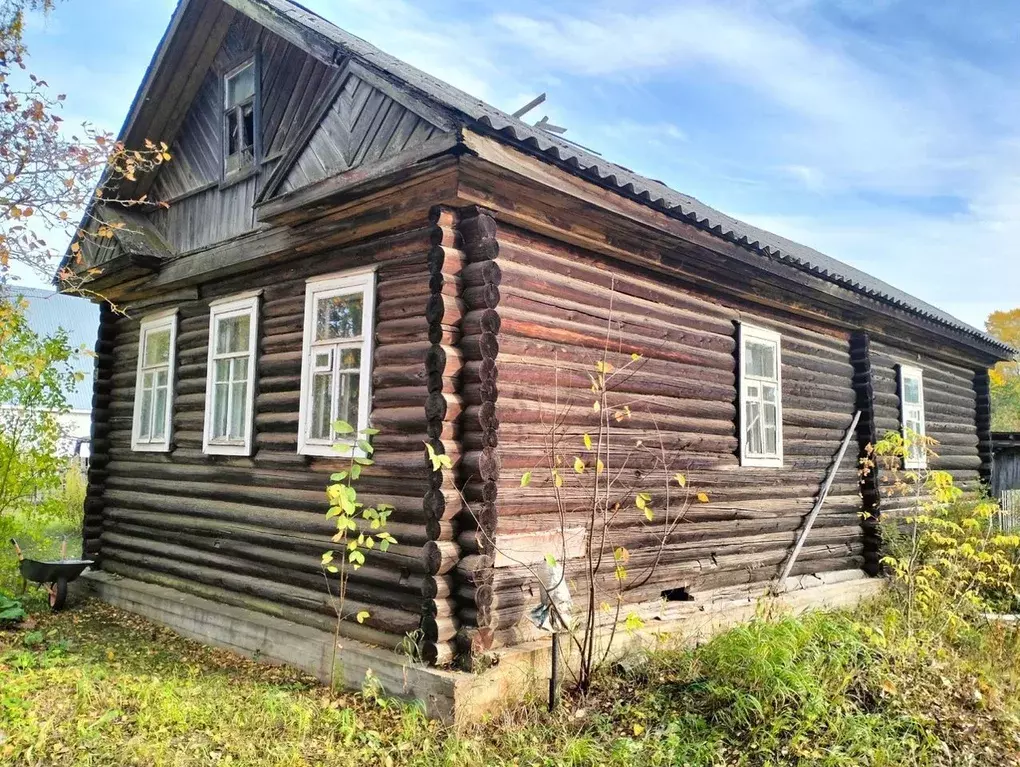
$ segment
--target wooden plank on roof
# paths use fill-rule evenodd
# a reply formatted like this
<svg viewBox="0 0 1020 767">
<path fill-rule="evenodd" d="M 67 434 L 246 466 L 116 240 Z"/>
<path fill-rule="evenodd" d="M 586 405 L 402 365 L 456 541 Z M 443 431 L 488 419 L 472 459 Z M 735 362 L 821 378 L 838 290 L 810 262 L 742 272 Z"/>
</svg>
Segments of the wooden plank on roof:
<svg viewBox="0 0 1020 767">
<path fill-rule="evenodd" d="M 259 0 L 223 0 L 224 2 L 299 48 L 308 52 L 325 63 L 332 64 L 336 53 L 336 46 L 319 34 L 309 29 L 297 21 L 288 17 Z"/>
<path fill-rule="evenodd" d="M 182 59 L 181 71 L 166 75 L 171 81 L 154 114 L 145 123 L 146 134 L 156 141 L 165 141 L 169 144 L 173 143 L 195 97 L 199 91 L 209 69 L 236 14 L 233 10 L 221 3 L 211 3 L 215 15 L 210 21 L 208 36 L 197 35 L 187 46 L 188 57 Z M 129 193 L 135 197 L 147 193 L 155 179 L 155 174 L 145 174 Z M 138 136 L 131 143 L 139 143 L 144 137 Z"/>
</svg>

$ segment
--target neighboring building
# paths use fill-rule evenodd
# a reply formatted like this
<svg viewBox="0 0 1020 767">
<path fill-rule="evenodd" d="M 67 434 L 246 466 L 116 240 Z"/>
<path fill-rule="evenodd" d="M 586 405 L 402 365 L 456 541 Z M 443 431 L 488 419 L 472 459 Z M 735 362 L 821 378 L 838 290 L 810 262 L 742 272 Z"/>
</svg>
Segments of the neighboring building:
<svg viewBox="0 0 1020 767">
<path fill-rule="evenodd" d="M 881 472 L 858 483 L 855 454 L 884 431 L 910 427 L 942 442 L 937 464 L 973 490 L 990 472 L 988 367 L 1011 351 L 990 336 L 868 275 L 806 247 L 745 224 L 494 109 L 370 46 L 288 0 L 184 0 L 155 56 L 120 137 L 134 147 L 148 137 L 169 142 L 174 160 L 156 174 L 122 185 L 117 196 L 168 200 L 169 208 L 97 211 L 129 226 L 85 262 L 102 270 L 91 286 L 127 311 L 127 317 L 102 307 L 85 546 L 126 595 L 133 584 L 158 584 L 180 597 L 144 596 L 142 586 L 119 600 L 190 632 L 249 647 L 269 618 L 329 631 L 333 616 L 320 569 L 320 555 L 331 543 L 322 487 L 339 462 L 330 456 L 330 419 L 337 416 L 378 428 L 376 463 L 358 485 L 364 497 L 393 504 L 394 546 L 351 576 L 349 604 L 370 613 L 363 625 L 350 620 L 343 633 L 390 650 L 416 632 L 428 663 L 444 665 L 488 648 L 513 647 L 536 636 L 526 616 L 539 594 L 528 567 L 496 554 L 501 546 L 538 556 L 560 523 L 548 481 L 521 488 L 520 475 L 543 458 L 541 412 L 551 407 L 555 382 L 586 397 L 586 373 L 604 345 L 610 302 L 618 331 L 610 358 L 617 367 L 637 352 L 645 360 L 628 384 L 635 429 L 680 452 L 691 481 L 709 492 L 659 555 L 642 535 L 641 514 L 634 514 L 629 536 L 632 561 L 658 562 L 650 578 L 626 598 L 650 615 L 676 594 L 706 603 L 717 593 L 760 593 L 784 563 L 857 409 L 863 413 L 856 441 L 793 571 L 838 580 L 878 572 L 878 539 L 860 513 L 880 509 Z M 427 467 L 422 441 L 451 457 L 454 469 L 435 474 Z M 259 647 L 265 656 L 294 658 L 285 647 Z M 581 413 L 568 422 L 578 437 L 590 421 Z"/>
<path fill-rule="evenodd" d="M 99 307 L 86 299 L 49 290 L 26 287 L 15 284 L 7 288 L 11 296 L 21 296 L 27 303 L 26 317 L 30 328 L 41 336 L 52 336 L 62 329 L 67 333 L 69 345 L 74 349 L 83 348 L 91 350 L 94 346 L 99 324 Z M 92 358 L 82 357 L 77 366 L 86 376 L 67 393 L 68 412 L 61 419 L 64 435 L 59 447 L 62 454 L 79 454 L 88 459 L 89 443 L 92 416 L 93 374 L 94 366 Z"/>
</svg>

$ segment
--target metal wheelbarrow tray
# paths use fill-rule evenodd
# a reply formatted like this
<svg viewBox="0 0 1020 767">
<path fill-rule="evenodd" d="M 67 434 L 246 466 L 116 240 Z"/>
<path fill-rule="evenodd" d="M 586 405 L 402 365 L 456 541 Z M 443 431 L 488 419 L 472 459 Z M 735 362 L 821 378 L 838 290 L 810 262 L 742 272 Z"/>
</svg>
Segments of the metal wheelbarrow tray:
<svg viewBox="0 0 1020 767">
<path fill-rule="evenodd" d="M 23 582 L 23 592 L 28 582 L 40 583 L 48 590 L 50 610 L 57 611 L 62 609 L 66 601 L 68 584 L 78 578 L 83 571 L 94 564 L 94 560 L 76 559 L 63 559 L 56 561 L 39 561 L 26 558 L 16 540 L 12 538 L 11 541 L 18 555 L 20 572 Z"/>
</svg>

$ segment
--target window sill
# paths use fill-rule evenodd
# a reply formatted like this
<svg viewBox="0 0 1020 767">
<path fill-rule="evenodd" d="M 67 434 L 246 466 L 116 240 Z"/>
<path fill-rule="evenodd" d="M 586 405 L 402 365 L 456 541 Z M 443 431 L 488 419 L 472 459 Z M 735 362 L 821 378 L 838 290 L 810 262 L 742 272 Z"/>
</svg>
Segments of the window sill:
<svg viewBox="0 0 1020 767">
<path fill-rule="evenodd" d="M 210 443 L 203 446 L 203 453 L 210 455 L 220 455 L 250 457 L 251 453 L 251 446 L 247 444 L 222 444 Z"/>
<path fill-rule="evenodd" d="M 299 445 L 298 454 L 304 456 L 333 458 L 339 460 L 349 460 L 352 458 L 363 458 L 367 457 L 364 451 L 360 449 L 356 449 L 352 452 L 342 452 L 334 449 L 333 445 L 351 447 L 351 445 L 340 442 L 329 444 L 310 444 L 306 443 Z"/>
<path fill-rule="evenodd" d="M 783 458 L 742 458 L 739 465 L 743 468 L 783 468 L 784 464 Z"/>
<path fill-rule="evenodd" d="M 172 447 L 167 443 L 139 443 L 137 444 L 132 444 L 131 449 L 135 452 L 170 452 Z"/>
</svg>

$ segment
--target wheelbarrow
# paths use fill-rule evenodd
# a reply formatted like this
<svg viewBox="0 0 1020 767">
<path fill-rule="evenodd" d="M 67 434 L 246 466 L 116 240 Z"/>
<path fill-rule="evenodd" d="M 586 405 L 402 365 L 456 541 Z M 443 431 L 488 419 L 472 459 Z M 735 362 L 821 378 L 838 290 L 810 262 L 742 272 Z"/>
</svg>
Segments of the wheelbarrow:
<svg viewBox="0 0 1020 767">
<path fill-rule="evenodd" d="M 43 585 L 47 590 L 49 604 L 52 611 L 58 611 L 63 608 L 66 601 L 68 584 L 78 578 L 85 569 L 93 565 L 95 561 L 80 559 L 66 559 L 66 539 L 61 548 L 61 559 L 57 561 L 39 561 L 26 558 L 16 540 L 12 538 L 11 541 L 18 556 L 20 573 L 22 577 L 22 594 L 27 587 L 29 581 Z"/>
</svg>

